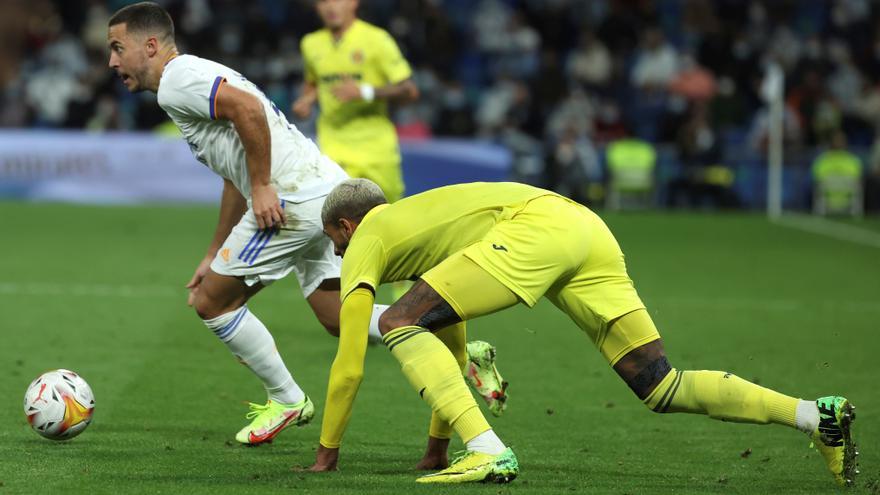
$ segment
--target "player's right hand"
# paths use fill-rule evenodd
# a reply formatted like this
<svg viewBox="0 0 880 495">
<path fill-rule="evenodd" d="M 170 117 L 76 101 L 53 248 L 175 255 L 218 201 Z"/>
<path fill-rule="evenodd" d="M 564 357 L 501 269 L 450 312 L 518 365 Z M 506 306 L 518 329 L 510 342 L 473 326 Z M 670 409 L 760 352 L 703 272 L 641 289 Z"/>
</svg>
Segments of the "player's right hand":
<svg viewBox="0 0 880 495">
<path fill-rule="evenodd" d="M 295 116 L 300 119 L 307 119 L 311 115 L 313 104 L 311 98 L 298 98 L 292 105 L 292 111 Z"/>
<path fill-rule="evenodd" d="M 285 213 L 281 206 L 276 190 L 272 185 L 254 185 L 251 190 L 252 202 L 252 207 L 259 230 L 270 229 L 277 229 L 286 223 L 286 218 Z"/>
<path fill-rule="evenodd" d="M 190 280 L 186 285 L 186 287 L 189 291 L 187 302 L 188 306 L 193 306 L 194 301 L 201 282 L 207 274 L 210 269 L 210 265 L 213 259 L 213 256 L 206 256 L 199 264 Z"/>
</svg>

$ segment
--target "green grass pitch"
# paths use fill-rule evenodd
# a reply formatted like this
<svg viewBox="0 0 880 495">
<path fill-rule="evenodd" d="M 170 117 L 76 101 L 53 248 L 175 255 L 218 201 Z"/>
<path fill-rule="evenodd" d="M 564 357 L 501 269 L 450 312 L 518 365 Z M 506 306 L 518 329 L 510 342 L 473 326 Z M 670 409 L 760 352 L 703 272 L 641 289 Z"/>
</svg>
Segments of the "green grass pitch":
<svg viewBox="0 0 880 495">
<path fill-rule="evenodd" d="M 504 418 L 489 418 L 502 438 L 515 449 L 523 470 L 510 486 L 478 485 L 438 487 L 416 485 L 413 467 L 424 447 L 430 411 L 408 386 L 397 365 L 382 346 L 369 348 L 365 376 L 341 454 L 340 472 L 315 475 L 291 470 L 313 462 L 328 374 L 336 344 L 309 313 L 293 281 L 280 282 L 257 297 L 249 306 L 270 327 L 289 368 L 317 405 L 319 415 L 311 426 L 286 431 L 271 445 L 249 449 L 232 444 L 233 434 L 244 424 L 245 402 L 265 399 L 259 383 L 235 361 L 185 304 L 185 285 L 212 235 L 217 210 L 203 207 L 87 207 L 53 204 L 0 203 L 0 329 L 0 493 L 401 493 L 792 494 L 832 493 L 837 487 L 804 435 L 782 427 L 727 424 L 694 415 L 652 415 L 628 390 L 568 318 L 544 301 L 531 311 L 521 307 L 473 322 L 468 334 L 497 345 L 501 371 L 512 384 L 510 406 Z M 809 398 L 829 394 L 847 395 L 857 407 L 856 437 L 860 444 L 862 477 L 854 493 L 880 494 L 880 441 L 878 380 L 880 376 L 880 250 L 771 225 L 759 216 L 638 213 L 606 217 L 627 255 L 630 273 L 661 332 L 672 364 L 682 369 L 722 369 L 790 394 Z M 82 436 L 65 443 L 50 443 L 29 430 L 21 408 L 26 385 L 42 371 L 61 367 L 73 369 L 87 378 L 97 396 L 94 422 Z"/>
</svg>

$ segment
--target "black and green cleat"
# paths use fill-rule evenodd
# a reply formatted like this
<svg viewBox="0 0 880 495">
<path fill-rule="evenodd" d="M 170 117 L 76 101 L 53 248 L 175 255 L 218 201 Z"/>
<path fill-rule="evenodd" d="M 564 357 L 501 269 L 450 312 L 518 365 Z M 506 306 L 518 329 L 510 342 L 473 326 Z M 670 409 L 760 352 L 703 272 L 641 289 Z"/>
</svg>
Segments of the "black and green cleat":
<svg viewBox="0 0 880 495">
<path fill-rule="evenodd" d="M 816 430 L 811 434 L 812 446 L 819 451 L 839 486 L 848 487 L 854 485 L 855 477 L 859 474 L 857 462 L 858 451 L 851 434 L 852 424 L 855 419 L 855 408 L 846 398 L 837 396 L 830 396 L 817 399 L 816 403 L 819 410 L 820 421 Z"/>
</svg>

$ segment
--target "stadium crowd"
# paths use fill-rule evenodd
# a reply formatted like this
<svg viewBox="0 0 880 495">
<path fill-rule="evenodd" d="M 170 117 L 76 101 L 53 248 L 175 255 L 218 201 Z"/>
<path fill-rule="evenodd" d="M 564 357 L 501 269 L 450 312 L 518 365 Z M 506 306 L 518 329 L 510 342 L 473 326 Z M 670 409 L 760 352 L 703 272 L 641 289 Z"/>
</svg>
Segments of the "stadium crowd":
<svg viewBox="0 0 880 495">
<path fill-rule="evenodd" d="M 866 149 L 869 196 L 880 175 L 880 3 L 865 0 L 361 0 L 361 17 L 389 29 L 412 65 L 423 97 L 417 104 L 396 109 L 395 116 L 401 137 L 474 136 L 502 143 L 512 151 L 517 175 L 564 191 L 570 185 L 600 180 L 600 151 L 607 142 L 628 135 L 673 148 L 683 167 L 701 167 L 723 162 L 731 147 L 760 151 L 766 146 L 767 116 L 759 92 L 767 62 L 779 63 L 786 75 L 785 141 L 789 149 L 816 149 L 845 139 L 849 145 Z M 107 67 L 106 26 L 110 13 L 129 2 L 122 0 L 6 0 L 0 26 L 0 127 L 79 128 L 94 130 L 149 130 L 166 121 L 149 94 L 130 95 Z M 177 21 L 178 41 L 183 51 L 217 60 L 239 70 L 262 87 L 279 108 L 289 109 L 304 75 L 298 39 L 320 26 L 310 0 L 159 0 Z M 297 122 L 308 132 L 314 122 Z"/>
</svg>

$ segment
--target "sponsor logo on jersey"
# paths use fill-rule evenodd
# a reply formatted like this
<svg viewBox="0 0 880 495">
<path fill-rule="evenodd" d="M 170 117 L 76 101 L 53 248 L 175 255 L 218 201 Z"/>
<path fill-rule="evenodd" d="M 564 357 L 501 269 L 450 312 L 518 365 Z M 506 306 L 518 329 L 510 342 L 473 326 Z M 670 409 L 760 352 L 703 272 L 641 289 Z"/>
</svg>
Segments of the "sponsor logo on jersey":
<svg viewBox="0 0 880 495">
<path fill-rule="evenodd" d="M 351 59 L 353 63 L 359 64 L 363 63 L 364 59 L 364 55 L 363 51 L 358 49 L 358 50 L 353 51 L 351 54 Z"/>
<path fill-rule="evenodd" d="M 348 78 L 352 79 L 356 81 L 361 81 L 363 76 L 359 73 L 335 73 L 321 76 L 319 80 L 323 83 L 334 83 L 342 80 Z"/>
</svg>

